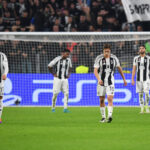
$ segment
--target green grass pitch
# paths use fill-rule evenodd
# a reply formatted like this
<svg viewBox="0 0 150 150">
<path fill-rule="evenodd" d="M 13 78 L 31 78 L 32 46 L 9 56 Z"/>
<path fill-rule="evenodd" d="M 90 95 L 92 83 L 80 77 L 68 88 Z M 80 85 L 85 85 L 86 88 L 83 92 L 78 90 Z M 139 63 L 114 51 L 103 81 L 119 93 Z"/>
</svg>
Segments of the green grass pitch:
<svg viewBox="0 0 150 150">
<path fill-rule="evenodd" d="M 3 113 L 3 122 L 0 126 L 0 150 L 150 150 L 150 114 L 139 114 L 140 108 L 126 107 L 115 107 L 113 115 L 113 122 L 109 124 L 107 123 L 99 123 L 100 118 L 99 107 L 73 107 L 68 109 L 72 112 L 64 115 L 63 108 L 56 108 L 56 112 L 52 113 L 50 108 L 46 107 L 5 107 Z"/>
</svg>

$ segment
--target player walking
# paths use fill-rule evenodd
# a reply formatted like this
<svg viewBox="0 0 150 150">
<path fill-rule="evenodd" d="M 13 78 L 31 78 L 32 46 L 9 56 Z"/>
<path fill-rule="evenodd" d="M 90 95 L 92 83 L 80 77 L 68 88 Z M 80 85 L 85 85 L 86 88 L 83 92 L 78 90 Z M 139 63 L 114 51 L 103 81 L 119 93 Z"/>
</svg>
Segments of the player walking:
<svg viewBox="0 0 150 150">
<path fill-rule="evenodd" d="M 2 117 L 1 119 L 2 115 L 3 107 L 3 103 L 4 89 L 4 80 L 6 80 L 8 72 L 8 63 L 6 55 L 4 53 L 0 52 L 0 123 L 2 123 Z"/>
<path fill-rule="evenodd" d="M 57 96 L 61 90 L 64 94 L 64 112 L 66 113 L 70 111 L 67 109 L 68 101 L 69 90 L 68 89 L 68 79 L 70 76 L 72 65 L 70 57 L 69 59 L 70 51 L 68 49 L 64 49 L 62 52 L 61 56 L 59 56 L 54 59 L 49 63 L 48 67 L 50 71 L 50 73 L 54 76 L 53 89 L 52 106 L 52 112 L 55 112 L 55 108 Z"/>
<path fill-rule="evenodd" d="M 101 121 L 99 122 L 106 122 L 105 104 L 105 96 L 107 93 L 108 105 L 108 118 L 107 122 L 110 123 L 112 120 L 113 106 L 114 88 L 114 76 L 115 68 L 117 67 L 119 72 L 121 75 L 123 79 L 125 87 L 127 84 L 127 83 L 124 76 L 123 72 L 118 59 L 115 55 L 111 54 L 111 48 L 109 44 L 105 44 L 103 50 L 103 54 L 102 54 L 98 56 L 97 57 L 95 61 L 94 68 L 94 73 L 98 81 L 97 90 L 97 96 L 101 97 L 100 98 L 100 110 L 102 117 Z"/>
<path fill-rule="evenodd" d="M 132 76 L 132 85 L 134 85 L 135 83 L 134 79 L 135 75 L 136 72 L 136 94 L 137 93 L 139 93 L 139 100 L 141 109 L 141 113 L 144 113 L 144 102 L 143 93 L 145 93 L 145 108 L 147 113 L 149 113 L 148 102 L 149 104 L 149 82 L 150 66 L 150 57 L 148 56 L 146 56 L 145 51 L 145 45 L 144 47 L 143 45 L 139 47 L 139 55 L 134 57 L 133 65 Z"/>
</svg>

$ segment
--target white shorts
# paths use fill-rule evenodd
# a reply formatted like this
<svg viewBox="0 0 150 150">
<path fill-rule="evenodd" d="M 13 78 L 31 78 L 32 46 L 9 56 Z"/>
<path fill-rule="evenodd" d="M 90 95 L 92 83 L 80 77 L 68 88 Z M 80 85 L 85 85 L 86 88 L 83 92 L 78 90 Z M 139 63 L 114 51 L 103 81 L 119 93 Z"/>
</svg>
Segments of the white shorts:
<svg viewBox="0 0 150 150">
<path fill-rule="evenodd" d="M 136 81 L 136 93 L 144 92 L 145 93 L 149 93 L 150 84 L 149 81 Z"/>
<path fill-rule="evenodd" d="M 4 87 L 0 87 L 0 96 L 4 96 Z"/>
<path fill-rule="evenodd" d="M 114 95 L 114 85 L 106 86 L 102 86 L 98 84 L 97 87 L 97 96 L 105 96 L 106 94 L 109 95 Z"/>
<path fill-rule="evenodd" d="M 64 93 L 68 93 L 69 92 L 68 89 L 69 88 L 68 83 L 68 79 L 60 79 L 56 77 L 54 77 L 53 88 L 53 93 L 56 94 L 57 94 L 62 91 Z"/>
</svg>

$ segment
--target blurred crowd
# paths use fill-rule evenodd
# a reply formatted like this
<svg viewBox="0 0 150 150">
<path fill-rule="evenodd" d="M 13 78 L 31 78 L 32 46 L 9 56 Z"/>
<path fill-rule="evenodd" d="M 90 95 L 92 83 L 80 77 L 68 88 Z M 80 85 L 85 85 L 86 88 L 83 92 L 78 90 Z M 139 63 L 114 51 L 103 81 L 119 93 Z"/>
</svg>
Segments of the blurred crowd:
<svg viewBox="0 0 150 150">
<path fill-rule="evenodd" d="M 66 43 L 36 42 L 14 41 L 0 41 L 0 52 L 4 52 L 7 55 L 9 63 L 10 73 L 47 73 L 49 72 L 47 67 L 50 61 L 61 54 L 61 51 L 65 48 L 69 49 L 71 53 L 71 57 L 73 65 L 73 72 L 75 72 L 76 68 L 77 67 L 83 65 L 83 66 L 87 66 L 89 68 L 89 72 L 93 72 L 93 67 L 94 61 L 97 55 L 100 55 L 103 51 L 103 47 L 104 43 L 102 42 L 98 43 Z M 140 45 L 145 43 L 147 41 L 124 41 L 120 42 L 114 42 L 110 43 L 112 47 L 111 48 L 112 53 L 116 55 L 121 61 L 125 68 L 132 68 L 133 57 L 137 54 L 139 46 Z"/>
<path fill-rule="evenodd" d="M 95 31 L 99 32 L 104 31 L 150 31 L 150 22 L 141 22 L 127 23 L 125 13 L 122 5 L 121 0 L 0 0 L 0 31 L 31 31 L 29 32 L 36 31 L 44 31 L 57 32 L 61 31 L 64 32 L 87 31 L 91 32 Z"/>
</svg>

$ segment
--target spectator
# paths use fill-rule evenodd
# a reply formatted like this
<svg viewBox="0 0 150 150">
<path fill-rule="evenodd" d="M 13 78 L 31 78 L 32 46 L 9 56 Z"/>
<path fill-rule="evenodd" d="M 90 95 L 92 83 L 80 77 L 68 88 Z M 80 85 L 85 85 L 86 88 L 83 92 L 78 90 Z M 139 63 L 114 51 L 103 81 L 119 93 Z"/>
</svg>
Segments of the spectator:
<svg viewBox="0 0 150 150">
<path fill-rule="evenodd" d="M 55 32 L 59 32 L 59 26 L 58 25 L 54 25 L 52 31 Z"/>
<path fill-rule="evenodd" d="M 106 19 L 107 22 L 105 26 L 105 30 L 110 32 L 113 31 L 120 31 L 121 29 L 118 23 L 118 22 L 114 16 L 108 16 Z"/>
<path fill-rule="evenodd" d="M 9 11 L 5 11 L 3 19 L 3 21 L 5 24 L 5 28 L 9 28 L 10 30 L 10 27 L 14 24 L 15 20 L 15 18 L 11 18 L 10 12 Z"/>
<path fill-rule="evenodd" d="M 129 23 L 125 22 L 124 24 L 123 22 L 121 29 L 122 27 L 122 31 L 135 31 L 136 29 L 134 28 L 136 28 L 134 23 Z"/>
<path fill-rule="evenodd" d="M 60 22 L 59 27 L 59 31 L 67 31 L 71 32 L 78 31 L 142 31 L 149 31 L 150 21 L 140 22 L 127 23 L 127 21 L 123 6 L 120 0 L 0 0 L 0 15 L 3 19 L 2 27 L 4 23 L 5 28 L 2 28 L 1 31 L 35 31 L 53 31 L 53 26 Z M 20 19 L 21 23 L 20 28 L 16 27 L 16 19 Z M 137 27 L 140 23 L 141 28 Z M 89 22 L 91 26 L 89 28 Z M 32 24 L 30 27 L 30 23 Z M 98 17 L 101 16 L 102 18 Z M 59 17 L 59 22 L 58 20 Z"/>
<path fill-rule="evenodd" d="M 74 17 L 70 16 L 68 18 L 68 22 L 65 27 L 65 31 L 69 32 L 72 31 L 73 28 L 77 28 L 77 25 L 74 23 L 73 18 Z"/>
<path fill-rule="evenodd" d="M 43 8 L 41 6 L 35 15 L 34 20 L 35 30 L 38 31 L 43 31 L 44 29 L 44 21 L 45 17 L 43 12 Z"/>
<path fill-rule="evenodd" d="M 27 5 L 24 0 L 18 0 L 20 1 L 16 3 L 16 14 L 19 18 L 26 9 L 27 11 L 28 6 L 27 8 Z"/>
<path fill-rule="evenodd" d="M 21 25 L 21 23 L 19 19 L 16 19 L 15 23 L 12 27 L 12 31 L 20 31 Z"/>
<path fill-rule="evenodd" d="M 88 31 L 89 26 L 85 16 L 83 13 L 81 16 L 80 14 L 80 21 L 78 25 L 78 31 Z"/>
<path fill-rule="evenodd" d="M 30 19 L 28 15 L 28 12 L 26 11 L 25 10 L 22 14 L 21 19 L 20 17 L 21 27 L 25 27 L 25 28 L 29 26 L 30 24 Z"/>
<path fill-rule="evenodd" d="M 144 31 L 143 30 L 143 27 L 140 25 L 137 26 L 137 31 L 140 32 Z"/>
<path fill-rule="evenodd" d="M 5 24 L 3 21 L 3 19 L 4 18 L 0 17 L 0 31 L 4 31 L 6 25 Z"/>
<path fill-rule="evenodd" d="M 103 17 L 102 16 L 98 16 L 97 19 L 96 29 L 100 29 L 102 32 L 103 28 Z"/>
<path fill-rule="evenodd" d="M 58 26 L 59 27 L 59 31 L 64 31 L 64 25 L 62 23 L 61 25 L 60 18 L 56 18 L 55 21 L 54 26 Z"/>
</svg>

